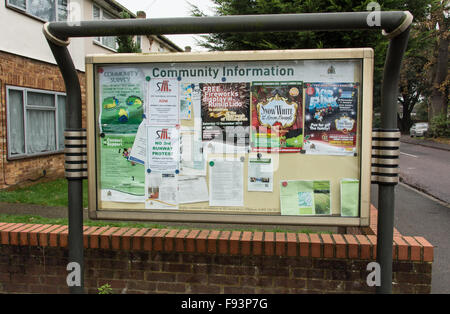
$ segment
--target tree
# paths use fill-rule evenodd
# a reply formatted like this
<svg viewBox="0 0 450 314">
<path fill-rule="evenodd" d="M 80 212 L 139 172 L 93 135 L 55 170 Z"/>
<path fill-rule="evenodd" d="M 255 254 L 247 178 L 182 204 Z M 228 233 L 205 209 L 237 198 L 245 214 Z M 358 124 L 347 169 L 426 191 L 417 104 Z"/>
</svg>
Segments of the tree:
<svg viewBox="0 0 450 314">
<path fill-rule="evenodd" d="M 117 53 L 139 53 L 142 51 L 141 50 L 138 44 L 134 42 L 133 37 L 134 36 L 127 35 L 123 35 L 121 36 L 117 36 L 116 40 L 118 45 Z M 128 19 L 130 18 L 130 14 L 124 11 L 120 12 L 120 17 L 123 19 Z"/>
<path fill-rule="evenodd" d="M 447 1 L 434 1 L 431 12 L 431 18 L 429 23 L 427 24 L 430 29 L 434 28 L 436 36 L 436 43 L 434 51 L 436 52 L 435 58 L 431 62 L 434 64 L 431 76 L 431 92 L 429 112 L 430 121 L 435 117 L 441 115 L 447 118 L 449 93 L 450 80 L 448 72 L 449 64 L 448 56 L 450 27 L 449 16 L 450 3 Z"/>
<path fill-rule="evenodd" d="M 382 36 L 381 32 L 361 30 L 353 31 L 317 32 L 305 31 L 301 32 L 279 33 L 274 32 L 268 33 L 248 33 L 244 34 L 222 33 L 203 36 L 203 40 L 200 45 L 211 50 L 249 50 L 272 49 L 293 49 L 326 48 L 372 47 L 375 53 L 374 64 L 374 104 L 375 110 L 380 107 L 381 95 L 381 84 L 388 41 Z M 374 0 L 359 1 L 355 0 L 233 0 L 212 0 L 216 6 L 216 15 L 272 14 L 293 13 L 338 12 L 366 11 L 368 4 Z M 426 16 L 429 3 L 434 0 L 378 0 L 382 10 L 409 10 L 417 18 L 421 19 Z M 191 13 L 195 16 L 205 15 L 194 5 Z"/>
</svg>

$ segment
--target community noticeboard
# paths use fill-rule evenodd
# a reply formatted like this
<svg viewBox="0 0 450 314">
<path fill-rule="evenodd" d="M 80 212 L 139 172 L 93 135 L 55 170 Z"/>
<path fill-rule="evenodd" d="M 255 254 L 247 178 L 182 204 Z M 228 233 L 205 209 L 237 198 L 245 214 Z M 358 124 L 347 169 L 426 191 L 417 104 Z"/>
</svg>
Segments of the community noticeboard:
<svg viewBox="0 0 450 314">
<path fill-rule="evenodd" d="M 369 225 L 373 70 L 373 50 L 366 48 L 353 49 L 333 49 L 153 54 L 95 55 L 86 57 L 88 136 L 89 211 L 92 219 L 110 219 L 199 222 L 311 225 L 360 226 Z"/>
</svg>

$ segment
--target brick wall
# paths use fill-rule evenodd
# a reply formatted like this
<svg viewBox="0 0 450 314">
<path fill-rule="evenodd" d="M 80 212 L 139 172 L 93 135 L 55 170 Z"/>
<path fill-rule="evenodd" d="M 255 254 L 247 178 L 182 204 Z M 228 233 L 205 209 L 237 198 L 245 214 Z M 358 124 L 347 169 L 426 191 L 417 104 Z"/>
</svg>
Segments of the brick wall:
<svg viewBox="0 0 450 314">
<path fill-rule="evenodd" d="M 0 189 L 10 187 L 20 183 L 25 182 L 29 179 L 33 180 L 42 176 L 44 170 L 46 170 L 46 176 L 50 178 L 64 177 L 64 157 L 63 153 L 15 160 L 8 160 L 7 126 L 6 97 L 6 85 L 48 90 L 58 92 L 65 92 L 65 88 L 63 80 L 58 67 L 54 65 L 7 53 L 0 51 L 0 80 L 1 84 L 0 111 L 0 143 L 1 147 L 0 180 Z M 82 93 L 83 115 L 86 114 L 85 105 L 85 74 L 80 72 L 79 75 Z M 82 121 L 86 120 L 84 116 Z"/>
<path fill-rule="evenodd" d="M 367 264 L 376 259 L 376 236 L 361 234 L 318 234 L 198 230 L 128 228 L 106 227 L 84 227 L 85 265 L 85 285 L 87 293 L 97 293 L 97 288 L 106 283 L 111 285 L 115 293 L 333 293 L 375 293 L 374 288 L 366 285 Z M 67 293 L 66 276 L 68 231 L 67 226 L 61 226 L 0 223 L 0 293 Z M 431 293 L 431 272 L 433 257 L 433 246 L 423 237 L 405 237 L 397 234 L 394 240 L 393 293 Z"/>
</svg>

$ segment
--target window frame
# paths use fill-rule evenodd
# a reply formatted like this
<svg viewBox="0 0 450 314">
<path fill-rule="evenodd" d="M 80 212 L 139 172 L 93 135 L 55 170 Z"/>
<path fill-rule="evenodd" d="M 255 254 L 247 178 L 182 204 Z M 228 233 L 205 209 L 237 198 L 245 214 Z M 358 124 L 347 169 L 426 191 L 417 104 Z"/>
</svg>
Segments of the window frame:
<svg viewBox="0 0 450 314">
<path fill-rule="evenodd" d="M 104 17 L 104 13 L 105 13 L 112 18 L 113 20 L 115 16 L 112 13 L 107 11 L 102 7 L 94 3 L 93 4 L 92 15 L 92 19 L 95 20 L 105 20 Z M 116 52 L 117 52 L 118 46 L 116 39 L 118 37 L 114 36 L 110 36 L 108 37 L 113 37 L 115 38 L 114 43 L 115 41 L 115 48 L 113 48 L 107 45 L 103 42 L 104 38 L 107 38 L 104 36 L 102 37 L 94 37 L 93 39 L 93 43 L 111 51 Z M 94 12 L 96 8 L 97 8 L 99 12 L 99 16 L 97 19 L 94 15 Z M 108 20 L 110 19 L 105 19 Z"/>
<path fill-rule="evenodd" d="M 60 147 L 60 136 L 58 131 L 60 126 L 59 115 L 59 109 L 58 98 L 62 96 L 66 97 L 67 102 L 67 97 L 66 93 L 54 91 L 31 88 L 10 85 L 6 85 L 6 103 L 7 125 L 7 160 L 12 160 L 28 158 L 40 156 L 59 154 L 64 152 L 64 147 Z M 28 139 L 27 134 L 27 110 L 50 111 L 54 111 L 55 127 L 55 145 L 56 149 L 54 151 L 50 151 L 35 153 L 28 153 L 27 143 Z M 23 120 L 24 142 L 24 153 L 11 155 L 11 144 L 10 116 L 10 97 L 9 90 L 21 91 L 22 95 L 22 108 Z M 42 94 L 53 95 L 54 107 L 28 105 L 28 92 Z"/>
<path fill-rule="evenodd" d="M 28 0 L 25 0 L 25 9 L 22 8 L 13 4 L 14 3 L 10 3 L 11 0 L 5 0 L 5 7 L 27 16 L 42 22 L 44 23 L 49 22 L 66 22 L 68 18 L 69 14 L 69 2 L 70 0 L 67 1 L 67 15 L 66 20 L 61 20 L 60 21 L 58 11 L 59 13 L 59 1 L 55 0 L 54 7 L 55 20 L 53 21 L 49 21 L 42 18 L 31 13 L 30 12 L 27 7 L 28 3 Z"/>
</svg>

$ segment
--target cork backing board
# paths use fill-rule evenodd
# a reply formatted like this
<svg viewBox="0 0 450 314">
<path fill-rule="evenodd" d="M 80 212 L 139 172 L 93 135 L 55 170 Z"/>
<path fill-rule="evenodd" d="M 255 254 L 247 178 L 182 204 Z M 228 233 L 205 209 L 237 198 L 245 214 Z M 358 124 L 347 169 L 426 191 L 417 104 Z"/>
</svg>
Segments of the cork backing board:
<svg viewBox="0 0 450 314">
<path fill-rule="evenodd" d="M 155 54 L 94 55 L 86 57 L 88 122 L 89 211 L 91 219 L 127 219 L 131 220 L 253 223 L 257 224 L 326 225 L 344 226 L 369 225 L 370 189 L 370 157 L 371 151 L 373 50 L 365 48 L 359 49 L 333 49 L 266 51 Z M 207 161 L 206 183 L 209 179 L 210 167 L 209 161 L 219 157 L 243 159 L 243 206 L 209 206 L 209 202 L 201 202 L 189 204 L 179 204 L 178 209 L 146 209 L 143 202 L 115 202 L 102 200 L 100 188 L 101 182 L 101 133 L 99 119 L 101 105 L 99 81 L 99 73 L 109 69 L 120 70 L 139 69 L 141 77 L 174 78 L 180 83 L 199 84 L 250 83 L 250 104 L 253 96 L 251 86 L 256 82 L 302 82 L 302 129 L 305 134 L 305 119 L 310 115 L 306 106 L 306 83 L 354 83 L 357 88 L 357 134 L 354 154 L 345 156 L 299 152 L 262 153 L 264 157 L 270 155 L 274 161 L 273 184 L 273 192 L 248 191 L 248 161 L 250 155 L 253 159 L 257 152 L 239 152 L 229 155 L 209 153 Z M 288 183 L 292 180 L 325 180 L 330 182 L 330 213 L 326 215 L 281 215 L 280 194 L 284 182 Z M 340 180 L 350 178 L 359 180 L 359 214 L 355 217 L 341 217 Z M 182 127 L 200 128 L 201 124 L 200 112 L 193 105 L 190 120 L 179 120 Z M 190 75 L 186 70 L 201 69 L 196 76 Z M 250 127 L 253 119 L 250 108 Z"/>
</svg>

